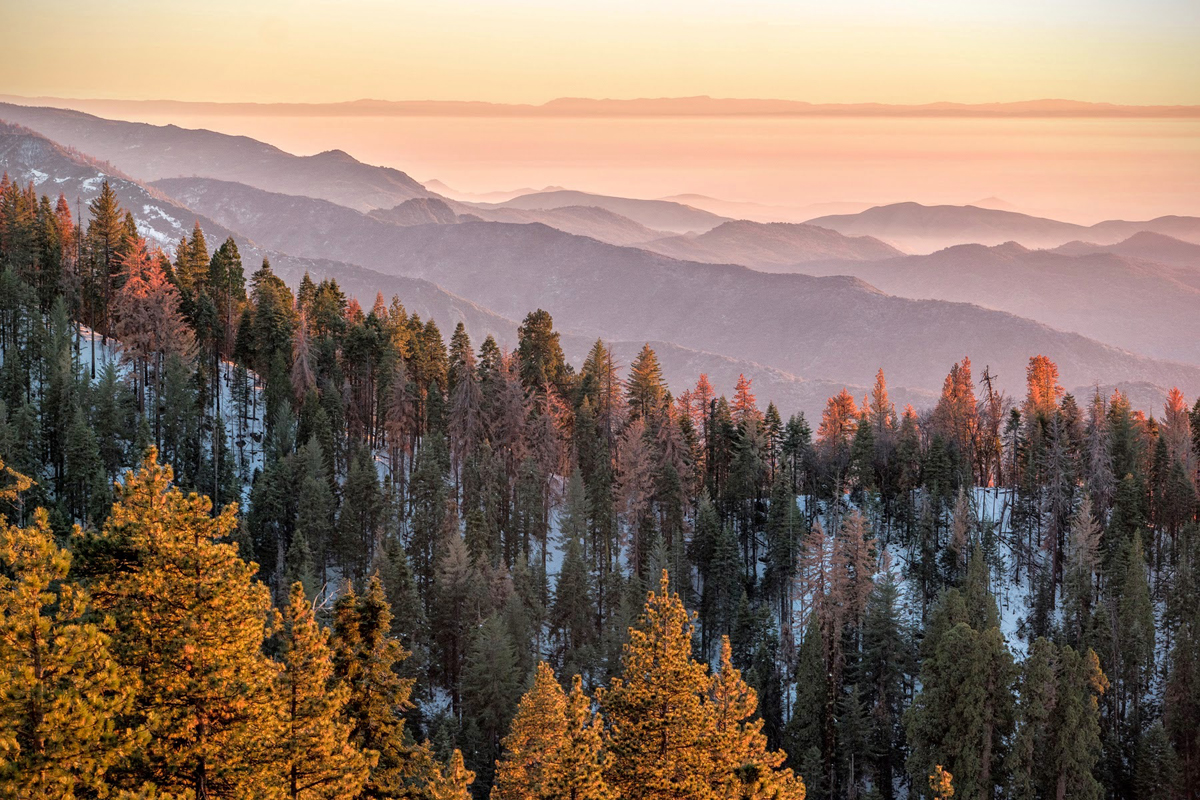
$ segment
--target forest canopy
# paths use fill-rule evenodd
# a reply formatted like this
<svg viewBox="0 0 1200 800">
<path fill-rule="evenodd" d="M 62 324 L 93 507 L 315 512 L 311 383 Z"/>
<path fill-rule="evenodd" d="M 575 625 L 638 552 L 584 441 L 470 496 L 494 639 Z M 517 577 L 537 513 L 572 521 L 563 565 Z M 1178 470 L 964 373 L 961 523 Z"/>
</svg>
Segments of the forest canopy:
<svg viewBox="0 0 1200 800">
<path fill-rule="evenodd" d="M 835 394 L 817 421 L 760 402 L 747 375 L 725 397 L 701 374 L 694 385 L 670 388 L 649 345 L 626 367 L 598 340 L 578 369 L 566 360 L 550 314 L 531 311 L 507 351 L 491 335 L 476 344 L 460 322 L 446 339 L 438 324 L 378 295 L 368 311 L 330 279 L 286 285 L 265 261 L 248 272 L 233 238 L 212 248 L 198 225 L 167 252 L 148 244 L 107 184 L 78 221 L 63 196 L 54 201 L 5 178 L 0 185 L 0 506 L 0 796 L 26 798 L 659 798 L 1071 797 L 1196 798 L 1200 788 L 1200 566 L 1197 538 L 1200 405 L 1171 390 L 1159 415 L 1143 415 L 1119 392 L 1077 398 L 1064 391 L 1049 357 L 1031 355 L 1025 397 L 1007 397 L 966 357 L 949 368 L 941 395 L 927 410 L 894 407 L 882 368 L 869 395 Z"/>
</svg>

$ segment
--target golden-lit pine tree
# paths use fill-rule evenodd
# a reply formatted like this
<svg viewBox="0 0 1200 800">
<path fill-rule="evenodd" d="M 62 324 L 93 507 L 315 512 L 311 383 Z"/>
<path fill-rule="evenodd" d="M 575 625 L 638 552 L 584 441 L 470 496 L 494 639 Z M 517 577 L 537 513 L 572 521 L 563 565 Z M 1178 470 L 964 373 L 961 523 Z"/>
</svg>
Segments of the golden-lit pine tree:
<svg viewBox="0 0 1200 800">
<path fill-rule="evenodd" d="M 56 546 L 45 509 L 36 510 L 31 526 L 19 529 L 0 518 L 0 797 L 63 800 L 102 793 L 106 771 L 140 743 L 139 733 L 117 725 L 115 719 L 129 710 L 137 684 L 116 664 L 109 650 L 109 638 L 94 624 L 82 621 L 88 610 L 88 595 L 77 585 L 65 581 L 71 560 L 68 552 Z M 18 479 L 17 486 L 29 486 Z"/>
<path fill-rule="evenodd" d="M 328 632 L 321 628 L 305 595 L 302 583 L 293 584 L 283 622 L 283 671 L 279 674 L 276 691 L 282 717 L 281 762 L 287 796 L 293 800 L 350 800 L 358 795 L 366 780 L 370 763 L 367 757 L 349 742 L 350 727 L 339 719 L 350 690 L 343 684 L 329 685 L 333 671 L 332 655 L 328 643 Z"/>
<path fill-rule="evenodd" d="M 466 768 L 461 751 L 454 750 L 448 763 L 444 766 L 437 763 L 432 757 L 428 741 L 421 746 L 421 753 L 425 756 L 424 760 L 427 765 L 423 779 L 418 782 L 418 789 L 404 796 L 422 800 L 470 800 L 469 786 L 475 780 L 475 774 Z"/>
<path fill-rule="evenodd" d="M 521 699 L 509 731 L 503 741 L 504 755 L 498 762 L 495 780 L 491 795 L 494 800 L 528 800 L 551 797 L 551 779 L 566 733 L 566 696 L 555 678 L 551 669 L 545 662 L 538 662 L 534 683 Z"/>
<path fill-rule="evenodd" d="M 610 800 L 617 796 L 604 778 L 605 753 L 603 736 L 604 728 L 600 714 L 592 712 L 592 701 L 583 690 L 581 676 L 574 675 L 572 688 L 566 699 L 566 737 L 559 754 L 554 780 L 555 796 L 572 800 Z"/>
<path fill-rule="evenodd" d="M 601 705 L 608 727 L 605 778 L 619 796 L 628 800 L 687 800 L 711 797 L 710 778 L 717 770 L 711 746 L 714 707 L 708 700 L 711 681 L 706 667 L 691 658 L 693 623 L 678 596 L 670 592 L 667 573 L 663 570 L 659 592 L 650 591 L 642 614 L 623 650 L 621 674 L 601 696 Z"/>
<path fill-rule="evenodd" d="M 415 744 L 405 735 L 403 713 L 412 707 L 410 697 L 413 680 L 399 677 L 395 666 L 409 655 L 391 634 L 392 614 L 379 576 L 373 576 L 365 595 L 360 598 L 350 589 L 337 600 L 334 612 L 334 677 L 349 693 L 343 714 L 351 729 L 351 739 L 369 758 L 376 759 L 360 797 L 371 798 L 406 798 L 410 800 L 469 800 L 468 787 L 476 776 L 465 767 L 460 751 L 455 750 L 448 764 L 442 764 L 435 758 L 429 743 Z"/>
<path fill-rule="evenodd" d="M 264 655 L 263 646 L 272 613 L 268 588 L 252 579 L 258 567 L 242 560 L 230 538 L 238 525 L 232 505 L 213 517 L 210 499 L 193 493 L 187 496 L 171 485 L 172 469 L 158 464 L 156 450 L 150 449 L 140 470 L 128 473 L 102 531 L 80 545 L 87 551 L 103 554 L 93 565 L 92 590 L 96 607 L 112 616 L 115 655 L 141 679 L 134 710 L 150 734 L 150 741 L 129 766 L 131 771 L 172 792 L 193 792 L 198 800 L 225 797 L 241 799 L 275 797 L 283 793 L 279 781 L 272 780 L 280 720 L 274 690 L 279 666 Z"/>
<path fill-rule="evenodd" d="M 504 745 L 505 754 L 499 762 L 492 794 L 493 800 L 606 800 L 613 796 L 603 778 L 602 769 L 603 737 L 599 717 L 592 713 L 591 701 L 583 691 L 581 679 L 576 675 L 570 697 L 564 692 L 546 662 L 540 662 L 537 668 L 534 684 L 522 698 Z"/>
<path fill-rule="evenodd" d="M 757 694 L 742 678 L 740 671 L 733 667 L 729 638 L 723 637 L 720 667 L 712 682 L 711 701 L 714 713 L 714 729 L 710 744 L 715 771 L 712 777 L 712 789 L 715 797 L 743 800 L 805 800 L 805 787 L 802 780 L 789 769 L 782 767 L 787 753 L 768 750 L 766 735 L 762 734 L 763 720 L 757 717 Z"/>
</svg>

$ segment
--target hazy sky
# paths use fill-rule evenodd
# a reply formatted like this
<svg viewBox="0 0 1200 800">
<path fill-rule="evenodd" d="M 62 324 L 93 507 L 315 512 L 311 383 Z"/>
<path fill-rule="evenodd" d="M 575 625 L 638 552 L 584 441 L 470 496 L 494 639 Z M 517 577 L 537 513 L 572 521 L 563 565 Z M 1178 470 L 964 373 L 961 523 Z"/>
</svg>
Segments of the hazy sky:
<svg viewBox="0 0 1200 800">
<path fill-rule="evenodd" d="M 211 0 L 185 3 L 178 0 L 0 0 L 6 53 L 0 67 L 0 92 L 25 95 L 232 101 L 333 101 L 367 97 L 385 99 L 452 99 L 539 103 L 560 96 L 617 97 L 679 96 L 768 97 L 828 102 L 984 102 L 1052 97 L 1136 104 L 1200 104 L 1200 0 L 693 0 Z"/>
</svg>

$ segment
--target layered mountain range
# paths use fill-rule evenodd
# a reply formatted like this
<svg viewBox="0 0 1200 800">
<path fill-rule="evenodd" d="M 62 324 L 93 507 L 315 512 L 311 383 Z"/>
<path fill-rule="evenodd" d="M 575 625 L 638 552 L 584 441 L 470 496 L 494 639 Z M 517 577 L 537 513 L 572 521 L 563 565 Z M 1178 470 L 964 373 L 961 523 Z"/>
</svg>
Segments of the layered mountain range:
<svg viewBox="0 0 1200 800">
<path fill-rule="evenodd" d="M 627 360 L 646 342 L 653 342 L 671 386 L 680 391 L 704 371 L 723 392 L 744 372 L 761 396 L 812 415 L 843 385 L 859 396 L 882 366 L 898 400 L 924 406 L 935 395 L 949 366 L 966 355 L 992 372 L 1010 393 L 1020 393 L 1029 356 L 1043 353 L 1058 363 L 1064 385 L 1082 393 L 1094 385 L 1136 387 L 1135 400 L 1151 410 L 1168 386 L 1200 392 L 1200 219 L 1183 217 L 1081 226 L 996 209 L 900 204 L 791 224 L 735 220 L 676 200 L 637 200 L 553 188 L 485 204 L 442 197 L 396 169 L 367 165 L 339 151 L 301 157 L 244 137 L 102 119 L 78 112 L 0 104 L 0 119 L 21 124 L 0 129 L 0 166 L 19 182 L 32 181 L 41 192 L 87 203 L 107 178 L 147 238 L 168 249 L 198 221 L 211 241 L 233 235 L 248 264 L 267 256 L 280 276 L 294 285 L 304 273 L 333 278 L 365 304 L 396 293 L 410 310 L 448 326 L 463 321 L 474 338 L 490 333 L 511 347 L 519 319 L 539 306 L 553 315 L 569 357 L 578 362 L 593 340 L 604 337 Z"/>
</svg>

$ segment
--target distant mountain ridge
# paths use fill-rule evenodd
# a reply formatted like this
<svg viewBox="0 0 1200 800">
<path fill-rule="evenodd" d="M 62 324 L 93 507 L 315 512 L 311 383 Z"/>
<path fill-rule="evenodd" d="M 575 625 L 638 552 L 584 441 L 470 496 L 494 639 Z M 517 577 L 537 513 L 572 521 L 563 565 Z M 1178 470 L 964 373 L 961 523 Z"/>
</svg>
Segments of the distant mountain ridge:
<svg viewBox="0 0 1200 800">
<path fill-rule="evenodd" d="M 650 251 L 682 259 L 711 263 L 734 263 L 770 271 L 793 271 L 787 268 L 804 262 L 828 259 L 863 260 L 878 260 L 903 255 L 901 251 L 877 239 L 867 236 L 847 236 L 832 230 L 807 224 L 761 223 L 740 220 L 727 222 L 698 236 L 680 236 L 649 242 L 640 246 Z"/>
<path fill-rule="evenodd" d="M 1188 241 L 1200 242 L 1200 217 L 1167 216 L 1145 221 L 1112 220 L 1086 226 L 1009 211 L 971 206 L 936 205 L 928 206 L 913 202 L 905 202 L 873 207 L 855 214 L 828 215 L 808 220 L 808 224 L 832 229 L 848 235 L 873 236 L 910 253 L 928 253 L 959 244 L 980 244 L 991 247 L 1011 240 L 1032 248 L 1054 248 L 1075 240 L 1106 244 L 1115 243 L 1141 231 L 1157 232 Z"/>
<path fill-rule="evenodd" d="M 704 232 L 730 220 L 719 215 L 680 203 L 660 200 L 647 200 L 594 194 L 565 189 L 518 196 L 502 203 L 492 204 L 469 204 L 485 209 L 504 208 L 526 210 L 555 209 L 567 206 L 598 207 L 630 219 L 651 229 L 676 233 Z"/>
<path fill-rule="evenodd" d="M 203 130 L 109 120 L 76 111 L 0 104 L 0 120 L 19 123 L 57 142 L 109 162 L 139 181 L 151 182 L 162 178 L 199 175 L 241 182 L 271 191 L 321 198 L 364 211 L 381 207 L 391 207 L 410 198 L 431 196 L 431 192 L 399 169 L 364 164 L 341 150 L 332 150 L 309 156 L 297 156 L 245 136 L 235 136 Z"/>
<path fill-rule="evenodd" d="M 505 222 L 519 224 L 542 224 L 565 232 L 588 237 L 616 245 L 637 245 L 664 237 L 664 232 L 650 229 L 632 220 L 602 208 L 587 206 L 563 206 L 558 208 L 529 210 L 510 208 L 482 208 L 436 198 L 414 198 L 389 209 L 374 209 L 368 216 L 387 222 L 404 226 L 422 224 L 455 224 L 472 221 Z"/>
<path fill-rule="evenodd" d="M 1054 249 L 1054 252 L 1070 255 L 1082 255 L 1105 252 L 1151 261 L 1162 264 L 1200 271 L 1200 244 L 1180 240 L 1167 235 L 1149 231 L 1141 231 L 1126 239 L 1115 244 L 1103 245 L 1080 241 L 1073 241 Z"/>
</svg>

